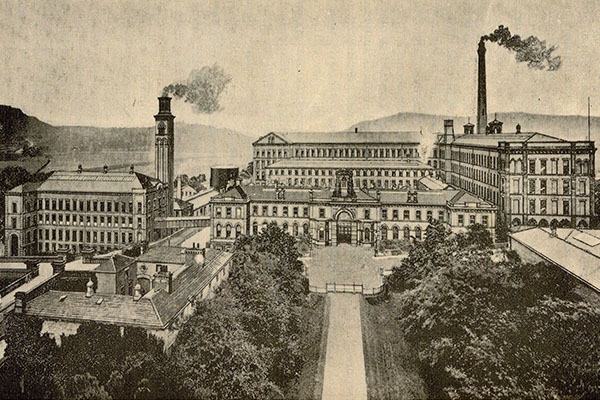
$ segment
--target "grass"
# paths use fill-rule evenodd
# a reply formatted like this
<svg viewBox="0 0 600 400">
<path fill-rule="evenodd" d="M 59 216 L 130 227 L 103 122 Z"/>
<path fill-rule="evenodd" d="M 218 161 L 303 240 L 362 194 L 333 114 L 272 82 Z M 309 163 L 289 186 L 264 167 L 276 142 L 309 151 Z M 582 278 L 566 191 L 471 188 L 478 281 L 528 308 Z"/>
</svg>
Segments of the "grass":
<svg viewBox="0 0 600 400">
<path fill-rule="evenodd" d="M 303 319 L 307 334 L 303 341 L 303 346 L 306 359 L 302 370 L 298 379 L 287 393 L 286 398 L 307 400 L 311 399 L 320 400 L 322 395 L 325 358 L 329 318 L 329 312 L 330 302 L 329 297 L 312 294 L 312 306 L 305 308 L 305 315 Z"/>
<path fill-rule="evenodd" d="M 398 302 L 392 293 L 389 299 L 376 303 L 361 298 L 361 319 L 367 386 L 368 400 L 383 399 L 421 399 L 427 397 L 425 385 L 418 373 L 418 367 L 416 356 L 404 339 L 400 325 L 396 318 Z"/>
</svg>

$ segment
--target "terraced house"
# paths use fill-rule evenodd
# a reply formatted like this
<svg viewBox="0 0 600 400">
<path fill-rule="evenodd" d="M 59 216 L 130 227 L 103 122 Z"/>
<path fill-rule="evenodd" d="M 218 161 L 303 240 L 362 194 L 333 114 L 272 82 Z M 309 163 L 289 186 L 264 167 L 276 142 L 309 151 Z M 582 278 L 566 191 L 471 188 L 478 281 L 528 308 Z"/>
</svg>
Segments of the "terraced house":
<svg viewBox="0 0 600 400">
<path fill-rule="evenodd" d="M 492 232 L 495 226 L 496 207 L 460 189 L 434 190 L 379 190 L 355 189 L 351 169 L 337 170 L 335 188 L 310 188 L 258 185 L 237 186 L 211 199 L 212 210 L 211 227 L 211 245 L 216 248 L 225 248 L 231 245 L 240 234 L 249 235 L 256 234 L 270 223 L 275 223 L 293 236 L 310 235 L 315 245 L 322 246 L 336 245 L 340 243 L 371 246 L 376 245 L 381 240 L 410 238 L 421 239 L 429 222 L 435 219 L 442 221 L 456 231 L 464 230 L 469 224 L 482 223 Z"/>
</svg>

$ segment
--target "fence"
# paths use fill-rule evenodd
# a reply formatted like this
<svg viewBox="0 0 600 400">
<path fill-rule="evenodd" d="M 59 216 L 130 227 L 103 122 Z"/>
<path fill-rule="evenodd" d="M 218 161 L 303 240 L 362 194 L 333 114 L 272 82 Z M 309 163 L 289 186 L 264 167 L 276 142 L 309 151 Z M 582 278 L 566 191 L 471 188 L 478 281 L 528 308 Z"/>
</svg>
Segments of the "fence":
<svg viewBox="0 0 600 400">
<path fill-rule="evenodd" d="M 363 284 L 349 283 L 326 283 L 325 287 L 312 286 L 311 284 L 309 287 L 309 291 L 315 293 L 347 293 L 367 295 L 376 295 L 381 293 L 384 289 L 384 284 L 377 287 L 365 289 Z"/>
</svg>

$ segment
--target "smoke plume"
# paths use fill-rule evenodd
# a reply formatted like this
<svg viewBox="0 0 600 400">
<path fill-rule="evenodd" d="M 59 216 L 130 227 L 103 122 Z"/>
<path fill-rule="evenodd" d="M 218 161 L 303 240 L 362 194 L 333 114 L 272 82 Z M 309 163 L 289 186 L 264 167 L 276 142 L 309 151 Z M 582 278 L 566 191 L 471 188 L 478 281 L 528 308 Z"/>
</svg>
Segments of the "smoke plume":
<svg viewBox="0 0 600 400">
<path fill-rule="evenodd" d="M 184 101 L 193 105 L 194 111 L 201 113 L 210 114 L 221 110 L 222 108 L 219 102 L 221 95 L 231 80 L 230 76 L 226 74 L 222 68 L 216 64 L 209 66 L 205 66 L 198 70 L 192 70 L 186 82 L 174 83 L 165 87 L 162 93 L 163 96 L 172 96 L 178 99 L 184 99 Z"/>
<path fill-rule="evenodd" d="M 546 45 L 546 41 L 541 40 L 534 36 L 530 36 L 524 40 L 518 35 L 512 35 L 508 28 L 501 25 L 495 30 L 491 34 L 482 36 L 480 40 L 493 42 L 507 49 L 516 53 L 515 57 L 518 62 L 526 62 L 529 68 L 541 70 L 546 69 L 549 71 L 556 71 L 561 65 L 561 57 L 551 55 L 558 48 L 553 45 L 549 47 Z"/>
</svg>

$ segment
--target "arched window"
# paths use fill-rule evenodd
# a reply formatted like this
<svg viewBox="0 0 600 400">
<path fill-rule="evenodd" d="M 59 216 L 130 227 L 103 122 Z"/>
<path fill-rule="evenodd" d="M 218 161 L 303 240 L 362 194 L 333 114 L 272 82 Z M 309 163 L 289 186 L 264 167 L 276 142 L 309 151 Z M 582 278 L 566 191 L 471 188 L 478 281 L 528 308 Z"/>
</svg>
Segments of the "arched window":
<svg viewBox="0 0 600 400">
<path fill-rule="evenodd" d="M 370 230 L 367 226 L 364 230 L 364 238 L 365 242 L 369 243 L 371 242 L 370 231 Z"/>
<path fill-rule="evenodd" d="M 220 224 L 217 224 L 215 230 L 216 237 L 221 237 L 221 231 L 222 229 Z"/>
<path fill-rule="evenodd" d="M 240 236 L 241 234 L 241 227 L 240 225 L 236 225 L 235 232 L 235 236 L 236 238 Z"/>
<path fill-rule="evenodd" d="M 286 233 L 288 232 L 288 223 L 286 222 L 284 222 L 282 226 L 282 230 Z"/>
<path fill-rule="evenodd" d="M 263 222 L 262 226 L 262 230 L 265 231 L 267 228 L 267 222 L 265 222 L 267 221 Z"/>
<path fill-rule="evenodd" d="M 293 225 L 293 235 L 296 236 L 298 235 L 298 226 L 295 222 Z"/>
<path fill-rule="evenodd" d="M 258 226 L 257 222 L 253 222 L 252 231 L 253 235 L 257 235 L 258 233 Z"/>
<path fill-rule="evenodd" d="M 410 229 L 407 225 L 403 230 L 403 234 L 405 239 L 409 239 L 410 237 Z"/>
<path fill-rule="evenodd" d="M 419 240 L 422 238 L 421 232 L 421 228 L 420 227 L 416 227 L 414 231 L 415 233 L 415 238 Z"/>
<path fill-rule="evenodd" d="M 387 238 L 388 229 L 386 225 L 382 225 L 381 228 L 381 238 L 382 240 L 386 240 Z"/>
<path fill-rule="evenodd" d="M 303 233 L 304 235 L 308 235 L 309 233 L 309 226 L 306 222 L 304 225 L 303 223 Z"/>
<path fill-rule="evenodd" d="M 232 225 L 228 224 L 226 226 L 226 238 L 229 238 L 231 235 L 231 226 Z"/>
<path fill-rule="evenodd" d="M 395 240 L 399 239 L 399 230 L 397 226 L 394 226 L 392 229 L 393 235 L 393 239 Z"/>
</svg>

